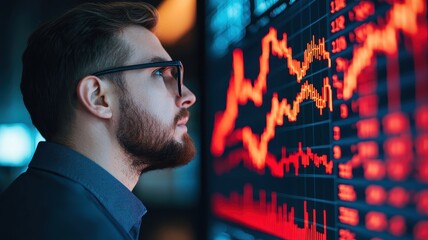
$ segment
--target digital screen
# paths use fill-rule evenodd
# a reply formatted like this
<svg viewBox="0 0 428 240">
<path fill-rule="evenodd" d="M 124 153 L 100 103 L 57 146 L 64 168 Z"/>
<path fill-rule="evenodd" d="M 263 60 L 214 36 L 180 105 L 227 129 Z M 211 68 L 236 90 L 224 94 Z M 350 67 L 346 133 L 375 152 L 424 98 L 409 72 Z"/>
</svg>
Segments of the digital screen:
<svg viewBox="0 0 428 240">
<path fill-rule="evenodd" d="M 208 0 L 206 6 L 206 75 L 204 81 L 206 131 L 207 184 L 210 205 L 209 228 L 209 239 L 219 240 L 282 239 L 344 240 L 361 239 L 428 239 L 428 47 L 427 2 L 423 0 L 294 0 L 285 1 L 253 0 Z"/>
</svg>

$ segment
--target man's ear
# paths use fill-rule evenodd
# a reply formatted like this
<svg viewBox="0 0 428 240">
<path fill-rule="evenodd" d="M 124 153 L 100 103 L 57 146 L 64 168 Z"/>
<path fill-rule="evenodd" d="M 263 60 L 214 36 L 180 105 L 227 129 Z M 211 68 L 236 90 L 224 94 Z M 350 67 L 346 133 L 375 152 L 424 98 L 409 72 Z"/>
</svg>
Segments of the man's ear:
<svg viewBox="0 0 428 240">
<path fill-rule="evenodd" d="M 112 95 L 111 84 L 107 81 L 103 81 L 95 76 L 86 76 L 85 78 L 81 79 L 77 86 L 77 99 L 84 109 L 96 116 L 100 118 L 107 119 L 112 118 Z"/>
</svg>

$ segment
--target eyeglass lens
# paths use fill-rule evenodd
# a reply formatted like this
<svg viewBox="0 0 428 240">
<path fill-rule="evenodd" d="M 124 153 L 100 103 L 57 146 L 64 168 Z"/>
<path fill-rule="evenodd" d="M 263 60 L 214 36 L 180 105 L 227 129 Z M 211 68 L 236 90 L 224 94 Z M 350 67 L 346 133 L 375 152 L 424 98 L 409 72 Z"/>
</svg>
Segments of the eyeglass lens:
<svg viewBox="0 0 428 240">
<path fill-rule="evenodd" d="M 182 64 L 181 66 L 175 65 L 176 66 L 171 66 L 167 67 L 162 71 L 173 78 L 174 78 L 177 83 L 178 90 L 179 96 L 182 96 L 181 87 L 183 83 L 183 75 Z"/>
</svg>

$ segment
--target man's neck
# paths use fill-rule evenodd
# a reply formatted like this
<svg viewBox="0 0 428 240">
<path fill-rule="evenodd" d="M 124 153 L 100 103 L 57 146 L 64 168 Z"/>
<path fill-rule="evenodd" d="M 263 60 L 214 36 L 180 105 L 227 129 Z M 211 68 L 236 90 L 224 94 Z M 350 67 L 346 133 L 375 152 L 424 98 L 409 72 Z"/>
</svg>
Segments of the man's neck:
<svg viewBox="0 0 428 240">
<path fill-rule="evenodd" d="M 106 140 L 102 141 L 84 141 L 81 139 L 91 139 L 91 137 L 79 135 L 79 139 L 72 138 L 58 142 L 82 154 L 96 163 L 108 172 L 113 176 L 131 191 L 136 185 L 139 179 L 140 173 L 136 168 L 132 166 L 132 160 L 122 149 L 118 144 L 113 143 L 108 140 L 110 138 L 99 138 Z"/>
</svg>

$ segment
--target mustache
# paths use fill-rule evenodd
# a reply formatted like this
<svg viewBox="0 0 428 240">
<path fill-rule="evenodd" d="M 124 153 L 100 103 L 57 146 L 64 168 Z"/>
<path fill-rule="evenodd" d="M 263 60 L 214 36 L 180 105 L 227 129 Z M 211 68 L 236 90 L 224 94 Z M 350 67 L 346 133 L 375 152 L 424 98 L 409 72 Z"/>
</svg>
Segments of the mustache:
<svg viewBox="0 0 428 240">
<path fill-rule="evenodd" d="M 177 124 L 179 120 L 190 116 L 190 112 L 186 109 L 181 109 L 177 114 L 174 119 L 175 126 Z"/>
</svg>

